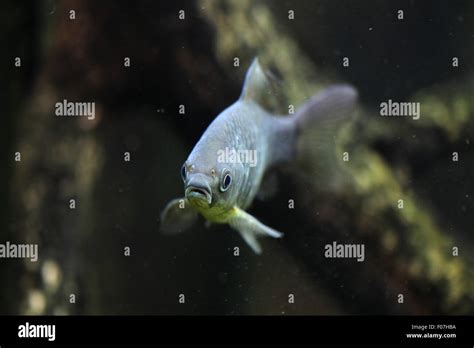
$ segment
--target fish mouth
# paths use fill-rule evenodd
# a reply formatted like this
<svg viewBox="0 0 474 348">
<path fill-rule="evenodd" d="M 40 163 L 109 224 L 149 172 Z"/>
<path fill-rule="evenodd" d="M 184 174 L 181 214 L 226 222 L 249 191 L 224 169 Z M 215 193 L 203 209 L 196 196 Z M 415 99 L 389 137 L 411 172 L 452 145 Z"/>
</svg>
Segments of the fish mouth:
<svg viewBox="0 0 474 348">
<path fill-rule="evenodd" d="M 209 189 L 203 187 L 193 186 L 188 186 L 186 189 L 185 194 L 186 198 L 192 200 L 196 199 L 201 201 L 205 201 L 209 206 L 212 202 L 212 195 Z"/>
</svg>

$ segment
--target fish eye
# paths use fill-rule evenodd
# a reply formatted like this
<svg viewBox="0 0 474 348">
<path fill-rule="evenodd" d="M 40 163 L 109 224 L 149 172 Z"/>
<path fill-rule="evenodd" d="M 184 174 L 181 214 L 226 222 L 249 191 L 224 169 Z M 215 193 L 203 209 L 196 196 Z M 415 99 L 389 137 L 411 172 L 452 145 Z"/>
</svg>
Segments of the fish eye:
<svg viewBox="0 0 474 348">
<path fill-rule="evenodd" d="M 232 182 L 232 178 L 229 170 L 224 169 L 223 174 L 221 185 L 220 189 L 221 189 L 222 192 L 226 191 L 230 186 Z"/>
<path fill-rule="evenodd" d="M 181 168 L 181 176 L 183 181 L 186 182 L 186 174 L 187 174 L 186 170 L 186 166 L 184 163 L 183 166 Z"/>
</svg>

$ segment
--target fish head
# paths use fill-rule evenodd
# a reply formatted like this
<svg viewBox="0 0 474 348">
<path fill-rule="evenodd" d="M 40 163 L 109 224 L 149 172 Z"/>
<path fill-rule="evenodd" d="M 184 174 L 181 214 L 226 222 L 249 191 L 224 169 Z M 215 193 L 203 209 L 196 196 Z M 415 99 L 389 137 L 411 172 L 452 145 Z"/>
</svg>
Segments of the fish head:
<svg viewBox="0 0 474 348">
<path fill-rule="evenodd" d="M 181 174 L 184 184 L 185 196 L 191 204 L 207 218 L 213 221 L 217 221 L 225 218 L 225 213 L 230 211 L 234 206 L 238 197 L 238 183 L 241 182 L 239 165 L 230 163 L 220 163 L 217 161 L 200 161 L 191 155 L 181 168 Z"/>
</svg>

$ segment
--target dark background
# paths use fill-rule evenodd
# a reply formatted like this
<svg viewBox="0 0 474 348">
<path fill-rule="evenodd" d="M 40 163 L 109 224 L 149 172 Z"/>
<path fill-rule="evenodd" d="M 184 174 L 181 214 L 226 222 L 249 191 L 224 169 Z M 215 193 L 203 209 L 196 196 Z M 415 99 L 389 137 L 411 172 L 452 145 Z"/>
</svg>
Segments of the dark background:
<svg viewBox="0 0 474 348">
<path fill-rule="evenodd" d="M 40 262 L 0 259 L 0 314 L 474 314 L 473 164 L 474 97 L 473 73 L 474 9 L 471 1 L 199 1 L 63 1 L 6 1 L 1 3 L 1 53 L 0 200 L 0 242 L 39 243 Z M 256 55 L 279 72 L 285 86 L 281 97 L 296 105 L 326 84 L 345 80 L 360 90 L 360 116 L 346 138 L 351 154 L 352 184 L 341 191 L 327 193 L 317 179 L 306 181 L 297 176 L 282 172 L 277 196 L 264 202 L 256 201 L 250 212 L 270 226 L 286 233 L 282 241 L 263 240 L 264 255 L 256 257 L 230 227 L 197 225 L 191 232 L 171 238 L 158 234 L 160 211 L 170 199 L 183 195 L 179 168 L 213 117 L 238 98 L 247 67 Z M 366 262 L 324 259 L 324 245 L 333 241 L 366 244 Z M 54 114 L 54 103 L 64 100 L 96 102 L 96 120 L 57 118 Z M 379 103 L 388 100 L 421 102 L 421 120 L 378 117 Z M 342 57 L 350 57 L 350 68 L 342 67 Z M 15 151 L 21 151 L 22 162 L 13 162 Z M 14 57 L 22 58 L 22 68 L 14 67 Z M 76 199 L 77 209 L 69 210 L 69 199 Z M 452 257 L 452 246 L 459 246 L 460 256 Z M 400 197 L 406 202 L 403 211 L 396 207 Z M 131 152 L 131 162 L 122 161 L 125 151 Z M 178 114 L 178 105 L 186 105 L 186 115 Z M 131 67 L 123 67 L 124 56 L 131 58 Z M 235 245 L 242 249 L 239 257 L 232 256 Z M 186 304 L 177 303 L 181 292 L 186 295 Z M 459 57 L 459 68 L 452 67 L 452 57 Z M 288 199 L 295 199 L 295 210 L 288 209 Z M 183 8 L 187 19 L 179 21 L 178 12 Z M 459 163 L 451 160 L 453 151 L 459 152 Z M 295 21 L 288 21 L 289 10 L 295 10 Z M 240 57 L 241 67 L 232 66 L 234 57 Z M 404 20 L 397 20 L 397 10 L 404 10 Z M 288 294 L 295 294 L 295 304 L 288 304 Z M 76 20 L 68 19 L 71 10 L 76 10 Z M 397 303 L 398 294 L 404 294 L 404 304 Z M 76 294 L 76 303 L 70 304 L 70 294 Z M 123 256 L 128 245 L 132 256 Z"/>
</svg>

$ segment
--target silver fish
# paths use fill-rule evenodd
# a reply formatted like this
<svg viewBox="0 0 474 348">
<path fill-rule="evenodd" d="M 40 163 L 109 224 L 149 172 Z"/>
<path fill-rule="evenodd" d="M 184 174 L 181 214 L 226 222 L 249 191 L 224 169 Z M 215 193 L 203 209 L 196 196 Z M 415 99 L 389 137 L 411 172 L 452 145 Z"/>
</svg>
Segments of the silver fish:
<svg viewBox="0 0 474 348">
<path fill-rule="evenodd" d="M 272 115 L 258 103 L 268 97 L 270 88 L 269 78 L 263 71 L 256 58 L 247 73 L 242 93 L 239 99 L 217 116 L 204 133 L 181 168 L 181 175 L 184 183 L 185 197 L 171 200 L 165 208 L 161 216 L 161 228 L 164 233 L 172 234 L 181 232 L 191 227 L 199 214 L 212 223 L 227 224 L 238 231 L 255 253 L 260 254 L 262 250 L 257 238 L 261 236 L 282 237 L 282 233 L 265 225 L 253 216 L 246 212 L 260 189 L 266 171 L 276 165 L 294 160 L 298 154 L 298 141 L 307 129 L 316 127 L 325 121 L 350 115 L 357 100 L 357 92 L 353 87 L 346 85 L 334 85 L 313 97 L 291 116 Z"/>
</svg>

